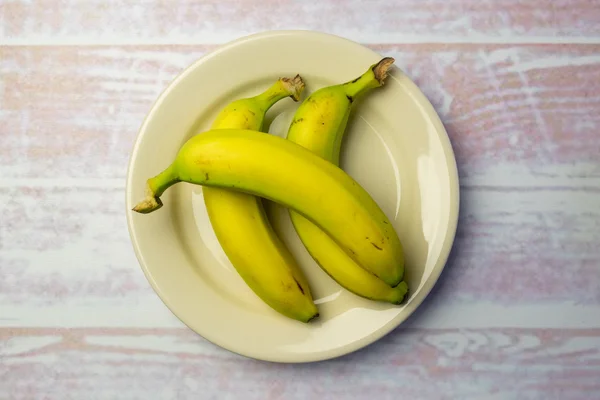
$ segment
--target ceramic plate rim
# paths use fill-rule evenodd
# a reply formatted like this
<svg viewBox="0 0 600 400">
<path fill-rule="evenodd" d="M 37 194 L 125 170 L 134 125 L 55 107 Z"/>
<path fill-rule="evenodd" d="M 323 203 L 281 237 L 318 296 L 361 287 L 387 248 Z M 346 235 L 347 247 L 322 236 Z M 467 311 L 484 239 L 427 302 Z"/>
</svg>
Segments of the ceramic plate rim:
<svg viewBox="0 0 600 400">
<path fill-rule="evenodd" d="M 209 59 L 216 57 L 222 52 L 249 41 L 284 35 L 314 36 L 330 42 L 341 41 L 365 48 L 363 45 L 338 35 L 311 30 L 270 30 L 247 35 L 226 43 L 194 61 L 175 77 L 164 89 L 153 103 L 144 118 L 135 138 L 130 155 L 126 174 L 125 207 L 129 235 L 138 262 L 147 280 L 160 299 L 171 312 L 175 316 L 191 330 L 206 340 L 221 348 L 244 357 L 270 362 L 287 363 L 304 363 L 322 361 L 347 355 L 370 345 L 394 330 L 413 314 L 431 292 L 447 264 L 456 236 L 460 206 L 460 197 L 458 167 L 452 145 L 446 129 L 432 104 L 413 81 L 409 78 L 406 82 L 417 102 L 425 108 L 425 114 L 434 126 L 444 154 L 449 175 L 449 216 L 446 234 L 439 257 L 431 273 L 415 296 L 402 312 L 388 323 L 371 334 L 345 346 L 318 353 L 316 357 L 299 357 L 295 359 L 284 358 L 285 360 L 267 355 L 260 356 L 247 354 L 232 349 L 215 337 L 208 338 L 204 333 L 192 328 L 184 316 L 179 315 L 157 283 L 146 265 L 134 230 L 130 205 L 132 186 L 132 172 L 138 155 L 140 144 L 145 132 L 153 117 L 163 102 L 184 78 Z M 379 54 L 367 48 L 375 54 Z"/>
</svg>

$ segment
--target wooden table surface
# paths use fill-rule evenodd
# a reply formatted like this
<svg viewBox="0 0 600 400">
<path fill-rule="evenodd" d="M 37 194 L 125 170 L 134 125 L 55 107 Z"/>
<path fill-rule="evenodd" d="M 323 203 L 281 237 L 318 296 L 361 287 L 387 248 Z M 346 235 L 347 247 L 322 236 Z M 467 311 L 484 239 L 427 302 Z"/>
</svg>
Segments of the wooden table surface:
<svg viewBox="0 0 600 400">
<path fill-rule="evenodd" d="M 201 1 L 0 0 L 0 399 L 485 399 L 600 399 L 600 0 L 425 0 L 347 1 L 219 0 Z M 456 240 L 448 265 L 430 297 L 406 323 L 372 346 L 340 359 L 305 365 L 269 364 L 234 355 L 203 340 L 172 315 L 149 286 L 134 255 L 126 227 L 124 186 L 128 157 L 141 122 L 159 93 L 188 65 L 225 42 L 258 31 L 295 28 L 311 29 L 340 34 L 393 57 L 431 100 L 447 128 L 457 157 L 461 182 L 461 213 Z"/>
</svg>

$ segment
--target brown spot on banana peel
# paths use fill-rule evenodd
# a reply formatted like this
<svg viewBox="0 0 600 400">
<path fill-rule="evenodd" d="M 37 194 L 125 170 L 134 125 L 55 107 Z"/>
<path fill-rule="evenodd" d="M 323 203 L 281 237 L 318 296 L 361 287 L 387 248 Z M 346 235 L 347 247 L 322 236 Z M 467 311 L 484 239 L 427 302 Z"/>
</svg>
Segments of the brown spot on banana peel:
<svg viewBox="0 0 600 400">
<path fill-rule="evenodd" d="M 300 283 L 294 278 L 295 283 L 296 281 L 297 286 L 303 295 L 305 294 L 305 292 Z"/>
<path fill-rule="evenodd" d="M 209 159 L 202 157 L 197 157 L 193 159 L 193 163 L 196 165 L 201 166 L 208 166 L 212 165 L 213 161 Z"/>
<path fill-rule="evenodd" d="M 370 242 L 373 246 L 379 250 L 383 250 L 382 248 L 378 246 L 372 241 L 371 241 L 369 237 L 368 236 L 364 238 L 369 241 L 370 241 Z M 382 240 L 382 244 L 384 244 L 384 240 Z"/>
</svg>

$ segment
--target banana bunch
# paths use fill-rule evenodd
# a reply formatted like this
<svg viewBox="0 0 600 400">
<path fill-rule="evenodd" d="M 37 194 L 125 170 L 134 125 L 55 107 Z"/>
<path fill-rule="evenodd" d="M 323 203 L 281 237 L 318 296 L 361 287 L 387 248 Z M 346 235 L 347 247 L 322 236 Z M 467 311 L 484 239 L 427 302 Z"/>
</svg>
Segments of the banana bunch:
<svg viewBox="0 0 600 400">
<path fill-rule="evenodd" d="M 407 295 L 408 287 L 404 280 L 404 257 L 402 245 L 390 221 L 372 197 L 351 177 L 338 166 L 343 137 L 354 100 L 372 89 L 383 85 L 394 59 L 384 58 L 352 81 L 319 89 L 303 101 L 295 114 L 286 139 L 262 133 L 265 114 L 278 101 L 288 97 L 298 101 L 305 86 L 301 76 L 280 79 L 264 92 L 256 96 L 235 101 L 220 112 L 210 129 L 189 139 L 181 148 L 172 163 L 159 174 L 146 181 L 146 197 L 132 209 L 138 213 L 150 213 L 162 207 L 161 194 L 171 186 L 179 182 L 203 185 L 203 194 L 210 221 L 220 245 L 236 270 L 253 292 L 272 308 L 285 316 L 307 323 L 318 316 L 307 279 L 289 251 L 274 231 L 263 208 L 262 199 L 266 199 L 287 207 L 296 232 L 310 254 L 321 268 L 344 288 L 360 296 L 378 301 L 400 304 Z"/>
</svg>

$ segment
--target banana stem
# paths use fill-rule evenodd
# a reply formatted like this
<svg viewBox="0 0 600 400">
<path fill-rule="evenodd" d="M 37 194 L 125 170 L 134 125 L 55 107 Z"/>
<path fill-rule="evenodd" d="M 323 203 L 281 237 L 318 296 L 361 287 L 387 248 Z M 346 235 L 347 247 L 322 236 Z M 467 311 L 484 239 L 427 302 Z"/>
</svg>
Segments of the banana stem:
<svg viewBox="0 0 600 400">
<path fill-rule="evenodd" d="M 275 103 L 284 98 L 290 96 L 294 101 L 298 101 L 305 86 L 304 82 L 300 75 L 297 75 L 293 78 L 281 78 L 268 89 L 264 92 L 254 97 L 257 101 L 261 103 L 265 111 L 271 108 Z"/>
<path fill-rule="evenodd" d="M 161 208 L 163 204 L 160 198 L 164 191 L 176 183 L 181 181 L 176 166 L 173 164 L 153 178 L 148 179 L 146 187 L 146 198 L 134 206 L 132 210 L 141 213 L 149 213 Z M 286 97 L 292 97 L 293 101 L 298 101 L 305 85 L 299 74 L 292 78 L 281 78 L 268 89 L 254 98 L 261 106 L 265 112 L 273 106 L 278 101 Z"/>
<path fill-rule="evenodd" d="M 388 72 L 395 60 L 390 57 L 385 57 L 376 64 L 372 65 L 371 68 L 358 78 L 343 85 L 347 96 L 353 101 L 358 96 L 365 92 L 369 89 L 378 87 L 383 85 Z"/>
<path fill-rule="evenodd" d="M 387 74 L 392 65 L 395 61 L 395 59 L 391 57 L 385 57 L 376 64 L 374 65 L 372 69 L 374 73 L 375 77 L 379 82 L 380 85 L 383 85 L 386 78 L 387 78 Z"/>
<path fill-rule="evenodd" d="M 154 177 L 147 180 L 146 191 L 146 198 L 134 206 L 132 210 L 141 213 L 146 214 L 161 208 L 163 204 L 160 197 L 166 189 L 180 181 L 178 174 L 174 165 L 173 164 Z"/>
</svg>

